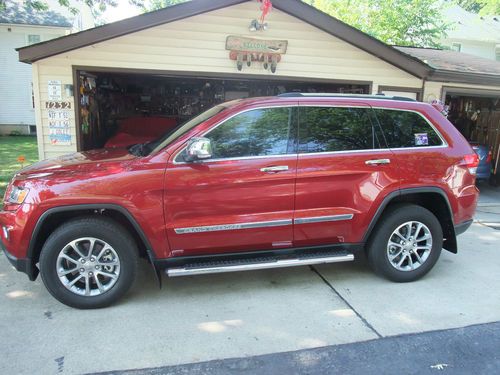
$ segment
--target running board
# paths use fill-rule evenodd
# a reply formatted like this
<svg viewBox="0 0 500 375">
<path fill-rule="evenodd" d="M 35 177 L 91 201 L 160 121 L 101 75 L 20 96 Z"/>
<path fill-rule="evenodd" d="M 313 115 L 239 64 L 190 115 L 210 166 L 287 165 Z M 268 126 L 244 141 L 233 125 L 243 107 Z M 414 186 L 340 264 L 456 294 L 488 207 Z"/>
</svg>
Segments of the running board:
<svg viewBox="0 0 500 375">
<path fill-rule="evenodd" d="M 338 250 L 337 251 L 303 254 L 296 257 L 290 257 L 282 259 L 275 257 L 271 257 L 248 259 L 240 259 L 188 264 L 182 267 L 168 268 L 165 273 L 170 277 L 187 276 L 242 271 L 258 270 L 267 269 L 311 265 L 352 261 L 354 260 L 354 254 Z"/>
</svg>

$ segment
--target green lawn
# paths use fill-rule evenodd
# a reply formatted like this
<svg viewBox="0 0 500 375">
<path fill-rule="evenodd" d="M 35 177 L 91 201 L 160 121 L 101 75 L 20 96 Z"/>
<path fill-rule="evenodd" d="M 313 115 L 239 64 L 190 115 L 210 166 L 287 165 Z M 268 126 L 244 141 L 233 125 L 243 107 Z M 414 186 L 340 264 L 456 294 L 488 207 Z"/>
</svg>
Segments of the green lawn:
<svg viewBox="0 0 500 375">
<path fill-rule="evenodd" d="M 4 193 L 7 186 L 15 172 L 21 168 L 38 161 L 37 138 L 30 136 L 0 136 L 0 203 L 2 202 Z M 18 159 L 20 156 L 24 156 L 25 160 L 22 166 Z"/>
</svg>

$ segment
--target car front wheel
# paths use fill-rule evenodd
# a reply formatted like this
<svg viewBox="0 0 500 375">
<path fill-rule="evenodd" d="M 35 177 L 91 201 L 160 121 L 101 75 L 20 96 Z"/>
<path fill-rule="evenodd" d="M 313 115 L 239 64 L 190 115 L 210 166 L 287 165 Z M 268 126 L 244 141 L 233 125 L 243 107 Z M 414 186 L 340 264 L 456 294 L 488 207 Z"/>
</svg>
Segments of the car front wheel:
<svg viewBox="0 0 500 375">
<path fill-rule="evenodd" d="M 57 228 L 50 236 L 43 247 L 40 258 L 40 271 L 42 279 L 47 289 L 57 300 L 69 306 L 82 309 L 97 308 L 108 306 L 123 296 L 131 286 L 135 278 L 137 263 L 137 250 L 134 241 L 124 228 L 109 219 L 89 217 L 73 220 Z"/>
</svg>

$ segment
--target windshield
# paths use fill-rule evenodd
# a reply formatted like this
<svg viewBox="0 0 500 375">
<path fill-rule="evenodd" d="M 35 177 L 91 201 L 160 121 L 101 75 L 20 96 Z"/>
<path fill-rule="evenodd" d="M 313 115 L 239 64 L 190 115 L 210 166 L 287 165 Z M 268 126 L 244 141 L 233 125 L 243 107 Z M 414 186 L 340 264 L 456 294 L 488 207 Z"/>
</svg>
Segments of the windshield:
<svg viewBox="0 0 500 375">
<path fill-rule="evenodd" d="M 215 106 L 176 127 L 159 138 L 153 141 L 147 143 L 142 146 L 143 154 L 149 154 L 160 150 L 173 141 L 179 137 L 192 129 L 196 126 L 210 118 L 219 113 L 228 107 L 232 102 L 226 103 Z"/>
</svg>

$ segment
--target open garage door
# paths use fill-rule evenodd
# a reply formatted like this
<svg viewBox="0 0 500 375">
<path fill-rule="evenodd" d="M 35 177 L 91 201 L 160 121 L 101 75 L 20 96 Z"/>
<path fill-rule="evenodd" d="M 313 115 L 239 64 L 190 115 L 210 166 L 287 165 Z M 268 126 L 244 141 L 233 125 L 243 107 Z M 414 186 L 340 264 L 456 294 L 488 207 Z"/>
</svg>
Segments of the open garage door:
<svg viewBox="0 0 500 375">
<path fill-rule="evenodd" d="M 461 88 L 451 88 L 443 87 L 443 95 L 445 98 L 445 102 L 449 107 L 449 113 L 448 118 L 472 145 L 480 145 L 487 148 L 491 153 L 493 161 L 493 172 L 498 174 L 500 154 L 500 91 L 484 90 Z"/>
<path fill-rule="evenodd" d="M 232 77 L 198 77 L 99 71 L 93 70 L 76 70 L 78 82 L 78 120 L 77 125 L 78 149 L 82 151 L 104 147 L 125 147 L 155 139 L 174 127 L 188 120 L 203 111 L 219 103 L 239 98 L 262 96 L 271 96 L 287 92 L 326 92 L 368 94 L 370 89 L 370 84 L 295 81 L 278 79 L 239 79 Z"/>
</svg>

